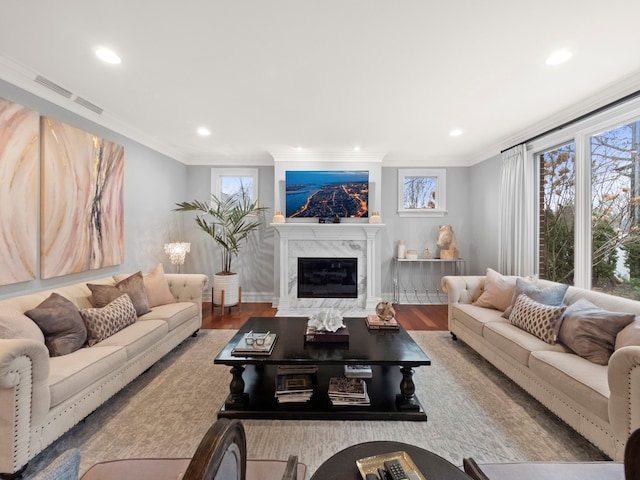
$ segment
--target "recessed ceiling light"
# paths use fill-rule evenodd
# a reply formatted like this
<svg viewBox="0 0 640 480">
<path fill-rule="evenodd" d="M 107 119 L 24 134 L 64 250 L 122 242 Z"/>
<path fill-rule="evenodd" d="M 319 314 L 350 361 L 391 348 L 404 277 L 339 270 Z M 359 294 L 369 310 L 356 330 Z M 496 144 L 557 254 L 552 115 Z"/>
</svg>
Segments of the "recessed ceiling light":
<svg viewBox="0 0 640 480">
<path fill-rule="evenodd" d="M 121 58 L 112 50 L 104 47 L 100 47 L 95 52 L 98 57 L 105 62 L 112 64 L 121 64 Z"/>
<path fill-rule="evenodd" d="M 462 135 L 462 130 L 458 129 L 454 129 L 449 132 L 449 134 L 450 136 L 455 137 Z"/>
<path fill-rule="evenodd" d="M 211 134 L 210 130 L 205 127 L 200 127 L 197 129 L 197 133 L 201 136 L 210 136 Z"/>
<path fill-rule="evenodd" d="M 546 59 L 545 64 L 551 66 L 557 65 L 567 61 L 571 58 L 572 52 L 568 50 L 560 50 L 555 52 Z"/>
<path fill-rule="evenodd" d="M 360 147 L 359 145 L 355 145 L 353 148 L 353 150 L 357 152 L 358 151 L 360 151 Z"/>
</svg>

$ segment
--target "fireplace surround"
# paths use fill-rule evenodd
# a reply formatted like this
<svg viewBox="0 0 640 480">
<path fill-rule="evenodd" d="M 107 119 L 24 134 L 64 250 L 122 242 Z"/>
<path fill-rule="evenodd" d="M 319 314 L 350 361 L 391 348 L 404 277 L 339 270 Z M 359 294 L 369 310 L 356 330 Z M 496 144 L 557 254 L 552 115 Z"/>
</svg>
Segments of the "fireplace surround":
<svg viewBox="0 0 640 480">
<path fill-rule="evenodd" d="M 346 316 L 349 312 L 361 314 L 365 312 L 373 313 L 377 304 L 381 299 L 381 259 L 378 235 L 385 224 L 353 223 L 327 224 L 288 222 L 281 224 L 270 224 L 278 233 L 279 240 L 276 244 L 274 275 L 276 287 L 273 304 L 278 310 L 278 315 L 305 315 L 323 308 L 339 308 Z M 348 258 L 357 258 L 357 271 L 356 278 L 357 296 L 353 298 L 299 298 L 298 293 L 298 257 Z"/>
</svg>

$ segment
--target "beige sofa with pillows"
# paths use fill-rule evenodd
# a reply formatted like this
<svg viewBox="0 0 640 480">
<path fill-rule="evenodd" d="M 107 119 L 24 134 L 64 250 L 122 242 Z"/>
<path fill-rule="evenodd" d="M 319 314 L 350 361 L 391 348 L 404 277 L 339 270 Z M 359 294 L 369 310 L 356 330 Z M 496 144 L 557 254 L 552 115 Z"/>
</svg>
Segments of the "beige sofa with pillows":
<svg viewBox="0 0 640 480">
<path fill-rule="evenodd" d="M 164 274 L 161 264 L 148 274 L 138 273 L 80 283 L 0 301 L 0 472 L 9 474 L 21 471 L 28 461 L 138 376 L 185 339 L 199 330 L 202 320 L 202 294 L 208 283 L 207 276 L 196 274 Z"/>
<path fill-rule="evenodd" d="M 533 278 L 507 277 L 488 268 L 486 276 L 447 276 L 442 279 L 442 289 L 449 294 L 448 317 L 450 334 L 466 343 L 606 454 L 616 460 L 622 460 L 627 439 L 634 430 L 640 427 L 640 319 L 640 302 L 606 294 Z"/>
</svg>

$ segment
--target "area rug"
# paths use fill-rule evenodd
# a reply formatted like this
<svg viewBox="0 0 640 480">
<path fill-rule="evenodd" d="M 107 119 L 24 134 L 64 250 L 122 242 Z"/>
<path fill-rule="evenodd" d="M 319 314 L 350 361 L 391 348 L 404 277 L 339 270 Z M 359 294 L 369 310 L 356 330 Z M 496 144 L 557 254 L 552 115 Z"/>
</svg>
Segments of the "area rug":
<svg viewBox="0 0 640 480">
<path fill-rule="evenodd" d="M 481 462 L 538 461 L 595 461 L 607 459 L 604 455 L 462 342 L 452 340 L 448 332 L 411 331 L 412 336 L 432 360 L 432 366 L 417 368 L 415 373 L 416 393 L 428 413 L 428 422 L 388 421 L 297 421 L 243 420 L 247 435 L 248 458 L 286 459 L 289 454 L 295 454 L 313 471 L 333 454 L 351 445 L 367 441 L 386 440 L 409 443 L 434 452 L 459 466 L 463 457 L 472 456 Z M 233 330 L 204 330 L 195 338 L 189 338 L 128 386 L 30 462 L 26 479 L 38 471 L 66 449 L 77 446 L 82 454 L 81 473 L 97 462 L 112 459 L 139 457 L 190 457 L 207 429 L 215 421 L 217 412 L 227 396 L 231 376 L 227 366 L 213 364 L 213 359 L 233 334 Z"/>
</svg>

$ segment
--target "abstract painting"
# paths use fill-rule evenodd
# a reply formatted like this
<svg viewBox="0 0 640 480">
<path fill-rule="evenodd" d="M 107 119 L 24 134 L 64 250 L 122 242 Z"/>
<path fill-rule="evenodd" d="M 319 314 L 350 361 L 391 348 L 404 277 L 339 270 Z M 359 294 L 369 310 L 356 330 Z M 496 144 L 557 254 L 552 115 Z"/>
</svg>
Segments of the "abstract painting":
<svg viewBox="0 0 640 480">
<path fill-rule="evenodd" d="M 36 271 L 38 212 L 39 146 L 39 117 L 38 113 L 0 97 L 0 285 L 6 285 L 34 279 Z"/>
<path fill-rule="evenodd" d="M 121 264 L 124 258 L 123 217 L 124 147 L 117 144 L 54 119 L 42 116 L 41 241 L 41 278 L 49 278 Z"/>
</svg>

